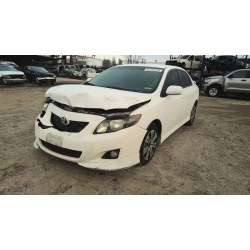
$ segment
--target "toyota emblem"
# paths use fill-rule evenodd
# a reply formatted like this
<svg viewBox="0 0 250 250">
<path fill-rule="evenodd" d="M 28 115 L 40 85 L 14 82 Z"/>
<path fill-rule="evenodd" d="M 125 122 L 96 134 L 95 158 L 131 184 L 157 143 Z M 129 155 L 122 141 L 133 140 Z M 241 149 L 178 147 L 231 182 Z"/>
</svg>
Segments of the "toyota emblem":
<svg viewBox="0 0 250 250">
<path fill-rule="evenodd" d="M 63 125 L 68 125 L 69 123 L 69 122 L 64 116 L 63 118 L 62 116 L 61 121 Z"/>
</svg>

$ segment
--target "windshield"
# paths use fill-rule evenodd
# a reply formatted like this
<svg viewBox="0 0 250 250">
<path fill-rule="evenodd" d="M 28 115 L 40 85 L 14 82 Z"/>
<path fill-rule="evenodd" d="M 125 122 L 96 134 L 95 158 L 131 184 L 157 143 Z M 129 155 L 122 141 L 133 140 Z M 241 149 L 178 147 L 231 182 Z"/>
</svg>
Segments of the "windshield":
<svg viewBox="0 0 250 250">
<path fill-rule="evenodd" d="M 152 93 L 156 90 L 161 79 L 164 71 L 164 69 L 158 68 L 145 67 L 135 66 L 118 66 L 120 67 L 115 67 L 107 70 L 103 72 L 99 75 L 92 79 L 86 84 L 89 85 L 118 89 L 128 91 L 138 92 L 145 93 Z"/>
<path fill-rule="evenodd" d="M 47 73 L 49 72 L 45 69 L 40 67 L 35 67 L 33 66 L 29 68 L 33 69 L 32 70 L 43 73 Z"/>
<path fill-rule="evenodd" d="M 81 71 L 83 72 L 87 72 L 88 70 L 88 68 L 82 68 Z"/>
<path fill-rule="evenodd" d="M 190 56 L 189 55 L 186 55 L 182 56 L 178 56 L 177 59 L 186 59 Z"/>
<path fill-rule="evenodd" d="M 0 71 L 17 71 L 16 68 L 12 67 L 14 66 L 8 65 L 0 65 Z"/>
</svg>

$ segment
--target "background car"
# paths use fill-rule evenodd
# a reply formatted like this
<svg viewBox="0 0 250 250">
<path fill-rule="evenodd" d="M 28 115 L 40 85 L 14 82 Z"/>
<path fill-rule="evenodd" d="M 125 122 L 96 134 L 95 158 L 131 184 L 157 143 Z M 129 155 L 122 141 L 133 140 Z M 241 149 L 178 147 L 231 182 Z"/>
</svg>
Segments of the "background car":
<svg viewBox="0 0 250 250">
<path fill-rule="evenodd" d="M 72 69 L 76 69 L 76 66 L 72 65 L 55 65 L 50 67 L 49 66 L 48 71 L 56 75 L 57 76 L 67 76 L 67 71 Z"/>
<path fill-rule="evenodd" d="M 235 56 L 222 55 L 220 56 L 215 56 L 214 58 L 210 59 L 210 66 L 211 70 L 234 70 L 244 68 L 244 62 Z"/>
<path fill-rule="evenodd" d="M 201 56 L 193 55 L 181 55 L 174 59 L 167 60 L 165 64 L 168 65 L 172 65 L 179 66 L 183 68 L 187 68 L 187 69 L 192 67 L 193 69 L 197 69 L 199 67 L 202 60 L 202 58 Z"/>
<path fill-rule="evenodd" d="M 242 69 L 229 73 L 228 75 L 222 76 L 214 76 L 206 78 L 203 85 L 202 86 L 202 90 L 206 92 L 209 96 L 214 97 L 215 97 L 222 93 L 243 94 L 250 94 L 250 69 Z"/>
<path fill-rule="evenodd" d="M 19 71 L 14 67 L 12 65 L 4 64 L 0 64 L 0 83 L 4 84 L 18 82 L 22 82 L 26 81 L 26 78 L 23 72 Z"/>
<path fill-rule="evenodd" d="M 52 73 L 49 73 L 45 68 L 34 66 L 27 66 L 25 67 L 20 67 L 20 69 L 25 75 L 28 80 L 34 83 L 39 83 L 37 84 L 44 82 L 48 82 L 52 84 L 56 83 L 56 75 Z"/>
</svg>

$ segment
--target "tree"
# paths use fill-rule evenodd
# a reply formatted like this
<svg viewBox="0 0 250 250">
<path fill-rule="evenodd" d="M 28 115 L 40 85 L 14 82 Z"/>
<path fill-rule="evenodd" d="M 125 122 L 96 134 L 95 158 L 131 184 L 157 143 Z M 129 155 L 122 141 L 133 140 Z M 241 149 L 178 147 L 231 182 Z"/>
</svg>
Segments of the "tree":
<svg viewBox="0 0 250 250">
<path fill-rule="evenodd" d="M 116 66 L 116 60 L 114 56 L 112 59 L 112 65 L 115 66 Z"/>
<path fill-rule="evenodd" d="M 111 61 L 109 59 L 105 59 L 104 57 L 102 64 L 102 66 L 107 68 L 110 67 L 111 67 Z"/>
<path fill-rule="evenodd" d="M 128 64 L 137 64 L 143 61 L 144 57 L 145 56 L 139 55 L 124 55 L 125 62 Z"/>
<path fill-rule="evenodd" d="M 123 61 L 122 60 L 121 58 L 118 59 L 119 65 L 121 65 Z"/>
</svg>

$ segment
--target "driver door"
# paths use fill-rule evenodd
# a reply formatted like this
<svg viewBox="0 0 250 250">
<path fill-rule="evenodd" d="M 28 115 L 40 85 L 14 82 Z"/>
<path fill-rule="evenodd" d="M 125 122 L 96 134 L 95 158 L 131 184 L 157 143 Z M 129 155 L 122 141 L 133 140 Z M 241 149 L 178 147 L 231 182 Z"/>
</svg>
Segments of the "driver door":
<svg viewBox="0 0 250 250">
<path fill-rule="evenodd" d="M 162 105 L 164 108 L 165 112 L 162 112 L 162 116 L 161 120 L 163 121 L 162 136 L 166 136 L 170 133 L 171 133 L 179 127 L 180 127 L 182 122 L 185 118 L 185 99 L 183 95 L 166 95 L 166 91 L 169 86 L 182 86 L 181 84 L 181 80 L 177 70 L 170 70 L 167 75 L 161 92 L 161 99 Z"/>
</svg>

